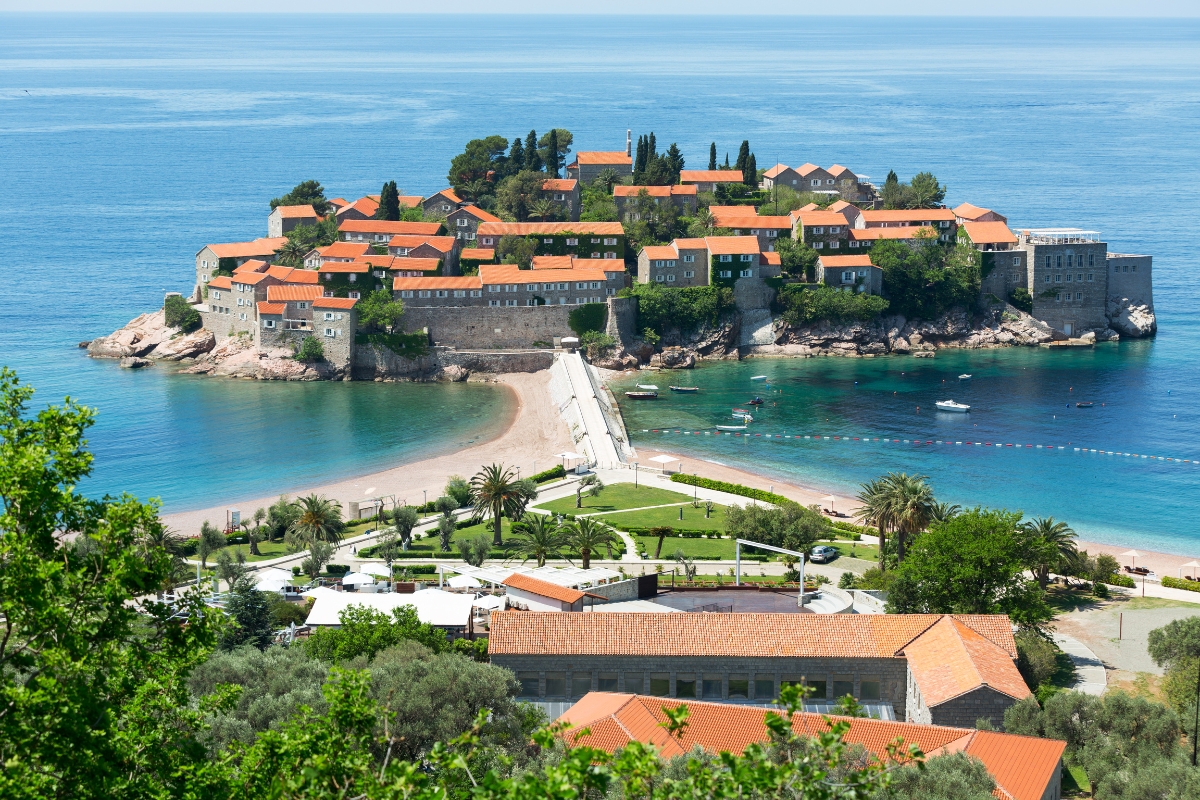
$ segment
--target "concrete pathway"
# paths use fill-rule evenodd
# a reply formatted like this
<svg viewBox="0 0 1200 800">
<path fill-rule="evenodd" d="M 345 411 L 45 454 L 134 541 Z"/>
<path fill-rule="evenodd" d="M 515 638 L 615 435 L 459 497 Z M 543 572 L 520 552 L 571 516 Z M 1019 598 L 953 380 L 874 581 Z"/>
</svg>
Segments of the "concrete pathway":
<svg viewBox="0 0 1200 800">
<path fill-rule="evenodd" d="M 1080 641 L 1064 634 L 1054 633 L 1053 638 L 1057 645 L 1071 658 L 1076 670 L 1076 678 L 1070 688 L 1083 693 L 1098 696 L 1103 694 L 1107 686 L 1107 678 L 1104 664 L 1092 650 Z"/>
<path fill-rule="evenodd" d="M 572 392 L 578 403 L 581 417 L 595 460 L 601 463 L 612 464 L 621 462 L 610 430 L 591 382 L 586 372 L 587 368 L 578 353 L 564 353 L 558 357 L 565 368 Z"/>
</svg>

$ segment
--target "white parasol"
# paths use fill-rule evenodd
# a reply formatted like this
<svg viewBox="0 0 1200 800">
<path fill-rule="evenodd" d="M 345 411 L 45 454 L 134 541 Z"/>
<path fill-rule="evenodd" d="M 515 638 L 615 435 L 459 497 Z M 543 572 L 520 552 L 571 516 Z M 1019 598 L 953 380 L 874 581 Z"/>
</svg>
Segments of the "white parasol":
<svg viewBox="0 0 1200 800">
<path fill-rule="evenodd" d="M 364 584 L 372 584 L 376 581 L 373 576 L 360 572 L 346 574 L 342 579 L 342 585 L 346 586 Z"/>
</svg>

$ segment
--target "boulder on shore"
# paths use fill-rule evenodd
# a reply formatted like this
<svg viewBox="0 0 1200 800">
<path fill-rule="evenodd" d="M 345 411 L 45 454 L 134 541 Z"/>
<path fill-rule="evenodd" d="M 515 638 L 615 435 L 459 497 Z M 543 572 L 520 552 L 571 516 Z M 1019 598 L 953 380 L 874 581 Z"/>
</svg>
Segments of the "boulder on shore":
<svg viewBox="0 0 1200 800">
<path fill-rule="evenodd" d="M 120 368 L 137 369 L 152 366 L 153 362 L 149 359 L 133 356 L 120 359 L 119 364 Z"/>
</svg>

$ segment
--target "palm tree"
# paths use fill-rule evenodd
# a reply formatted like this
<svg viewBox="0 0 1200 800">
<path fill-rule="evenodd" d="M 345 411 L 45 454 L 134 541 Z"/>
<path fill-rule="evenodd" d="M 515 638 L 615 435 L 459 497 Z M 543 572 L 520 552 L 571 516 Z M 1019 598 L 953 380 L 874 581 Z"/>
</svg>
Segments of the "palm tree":
<svg viewBox="0 0 1200 800">
<path fill-rule="evenodd" d="M 962 510 L 961 506 L 957 504 L 951 504 L 943 502 L 936 502 L 931 511 L 931 518 L 930 523 L 946 522 L 958 516 Z"/>
<path fill-rule="evenodd" d="M 1034 568 L 1040 587 L 1044 590 L 1048 584 L 1050 571 L 1073 560 L 1077 552 L 1075 540 L 1076 533 L 1064 522 L 1056 522 L 1052 517 L 1026 521 L 1021 527 L 1031 537 L 1034 554 Z"/>
<path fill-rule="evenodd" d="M 611 529 L 591 517 L 584 517 L 564 526 L 564 545 L 580 556 L 583 569 L 589 569 L 591 554 L 602 546 L 611 546 L 615 538 Z"/>
<path fill-rule="evenodd" d="M 526 491 L 515 478 L 514 471 L 498 463 L 483 468 L 471 480 L 471 486 L 474 497 L 474 516 L 480 520 L 491 516 L 493 523 L 493 546 L 502 547 L 501 519 L 505 514 L 511 519 L 518 517 L 518 511 L 523 511 Z"/>
<path fill-rule="evenodd" d="M 602 186 L 605 192 L 611 194 L 614 186 L 619 180 L 619 176 L 615 170 L 611 168 L 606 168 L 600 172 L 596 179 L 593 181 L 593 185 L 598 185 Z"/>
<path fill-rule="evenodd" d="M 716 223 L 715 218 L 708 208 L 702 208 L 697 210 L 694 219 L 701 224 L 704 229 L 707 233 L 711 234 L 715 228 Z"/>
<path fill-rule="evenodd" d="M 460 187 L 458 191 L 477 203 L 485 195 L 491 190 L 492 186 L 488 181 L 481 179 L 477 179 L 469 182 Z"/>
<path fill-rule="evenodd" d="M 554 201 L 547 198 L 541 198 L 530 204 L 530 215 L 536 217 L 542 221 L 547 221 L 558 214 L 559 207 Z"/>
<path fill-rule="evenodd" d="M 310 548 L 314 542 L 326 542 L 334 545 L 341 541 L 344 525 L 341 518 L 341 505 L 337 501 L 311 494 L 295 500 L 295 505 L 299 513 L 288 529 L 288 535 L 297 549 Z"/>
<path fill-rule="evenodd" d="M 281 265 L 299 268 L 303 265 L 304 256 L 308 253 L 309 249 L 305 244 L 295 239 L 289 239 L 280 249 L 276 251 Z"/>
<path fill-rule="evenodd" d="M 887 534 L 894 522 L 890 507 L 887 502 L 886 485 L 883 479 L 875 479 L 863 485 L 856 498 L 863 504 L 855 511 L 855 515 L 863 524 L 877 526 L 879 541 L 879 567 L 881 571 L 886 570 L 885 554 Z"/>
<path fill-rule="evenodd" d="M 897 534 L 897 561 L 903 561 L 908 539 L 917 533 L 926 529 L 932 518 L 933 509 L 936 503 L 931 488 L 926 482 L 927 476 L 910 476 L 905 473 L 890 473 L 884 477 L 886 502 Z"/>
<path fill-rule="evenodd" d="M 514 535 L 509 541 L 514 547 L 514 553 L 521 556 L 523 560 L 535 559 L 538 567 L 543 567 L 548 559 L 557 557 L 564 544 L 564 533 L 559 525 L 551 516 L 543 514 L 529 514 L 513 526 Z"/>
<path fill-rule="evenodd" d="M 594 474 L 590 474 L 583 477 L 576 485 L 576 508 L 582 508 L 582 495 L 586 492 L 588 496 L 593 497 L 597 496 L 603 489 L 604 485 L 599 477 Z"/>
</svg>

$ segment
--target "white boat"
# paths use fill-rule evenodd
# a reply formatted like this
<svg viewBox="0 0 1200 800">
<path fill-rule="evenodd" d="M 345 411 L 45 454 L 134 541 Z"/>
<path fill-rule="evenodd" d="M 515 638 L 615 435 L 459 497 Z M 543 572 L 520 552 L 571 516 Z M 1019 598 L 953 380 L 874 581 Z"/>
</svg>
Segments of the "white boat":
<svg viewBox="0 0 1200 800">
<path fill-rule="evenodd" d="M 722 431 L 743 431 L 747 429 L 747 425 L 737 426 L 721 425 L 717 425 L 715 429 Z"/>
<path fill-rule="evenodd" d="M 749 380 L 754 381 L 763 381 L 767 379 L 767 376 L 763 375 L 758 375 L 760 376 L 754 376 Z"/>
<path fill-rule="evenodd" d="M 748 423 L 753 421 L 752 415 L 748 413 L 735 413 L 731 415 L 734 418 L 741 419 Z"/>
<path fill-rule="evenodd" d="M 944 400 L 935 403 L 937 409 L 943 411 L 964 413 L 970 411 L 970 406 L 965 404 L 958 403 L 952 400 Z"/>
<path fill-rule="evenodd" d="M 959 380 L 968 380 L 972 378 L 972 374 L 961 374 L 958 376 Z"/>
<path fill-rule="evenodd" d="M 638 383 L 640 384 L 636 384 L 636 388 L 643 390 L 654 391 L 658 391 L 658 386 L 651 384 L 642 384 Z"/>
</svg>

